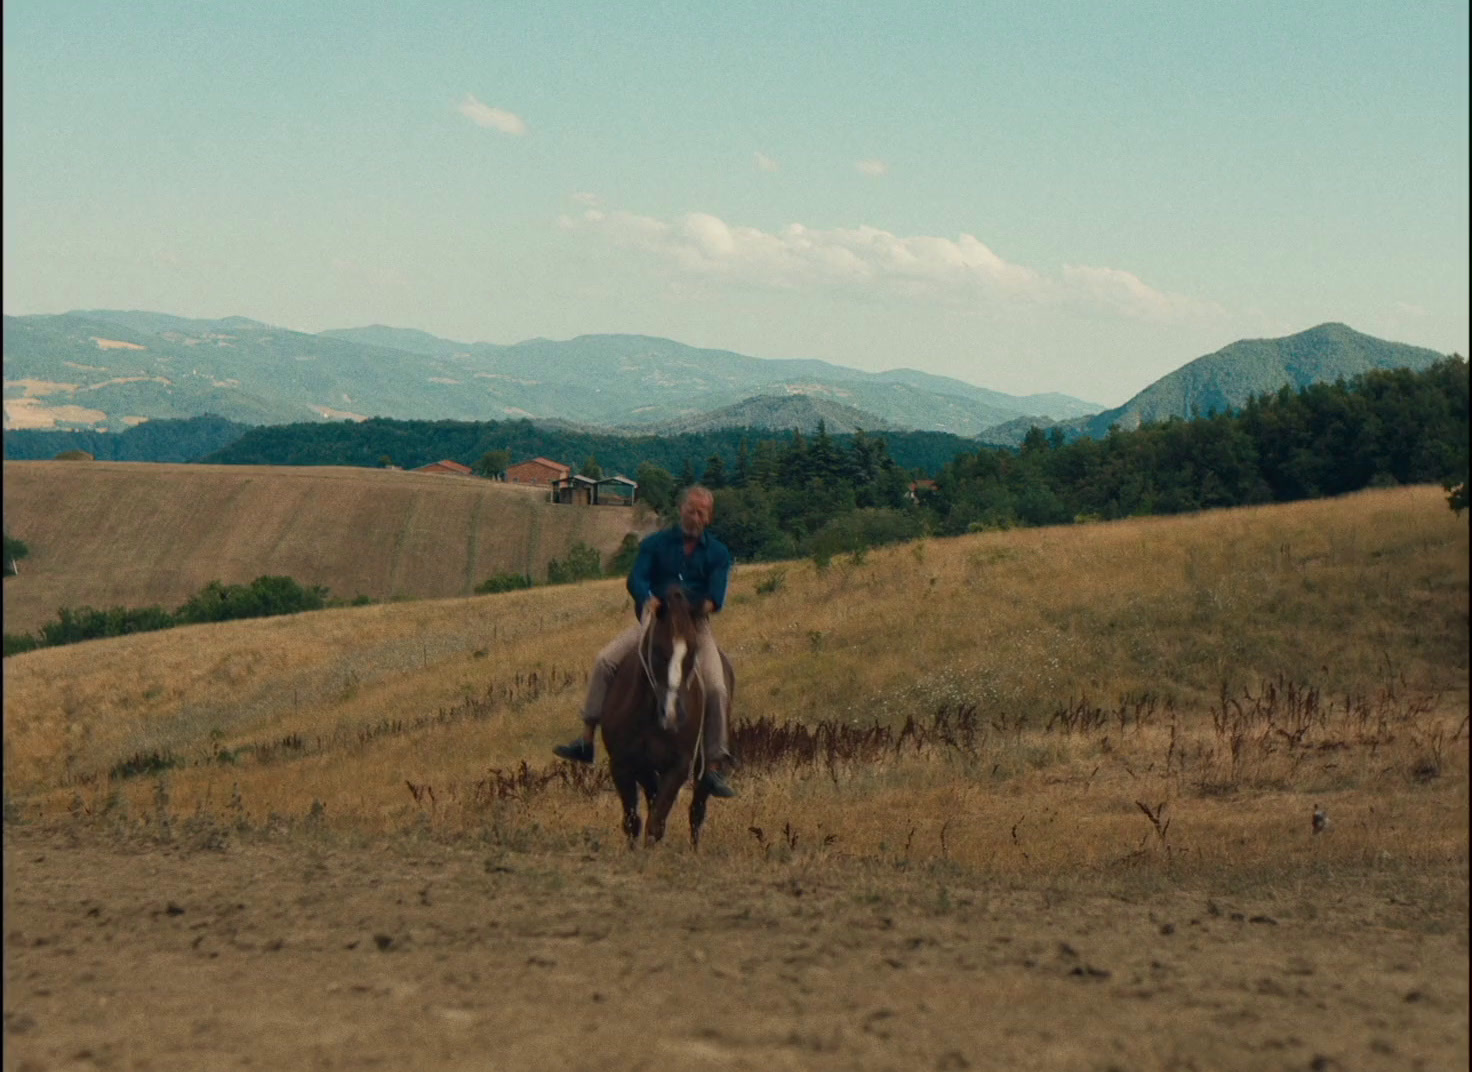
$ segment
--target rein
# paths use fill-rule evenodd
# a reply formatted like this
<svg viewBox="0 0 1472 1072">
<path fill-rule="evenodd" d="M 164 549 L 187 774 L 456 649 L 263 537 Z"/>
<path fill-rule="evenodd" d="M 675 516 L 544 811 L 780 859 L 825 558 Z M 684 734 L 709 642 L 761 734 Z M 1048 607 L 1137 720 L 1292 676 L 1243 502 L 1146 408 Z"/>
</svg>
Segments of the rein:
<svg viewBox="0 0 1472 1072">
<path fill-rule="evenodd" d="M 652 645 L 652 628 L 655 616 L 651 611 L 644 616 L 640 623 L 640 633 L 637 648 L 641 666 L 645 673 L 646 679 L 654 692 L 658 694 L 658 685 L 654 674 L 649 650 Z"/>
</svg>

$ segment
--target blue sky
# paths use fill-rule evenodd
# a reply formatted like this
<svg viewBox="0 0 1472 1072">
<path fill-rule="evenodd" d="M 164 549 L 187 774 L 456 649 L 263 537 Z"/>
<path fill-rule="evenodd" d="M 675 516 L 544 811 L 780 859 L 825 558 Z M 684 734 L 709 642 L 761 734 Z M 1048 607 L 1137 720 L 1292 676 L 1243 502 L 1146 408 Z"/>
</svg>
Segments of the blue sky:
<svg viewBox="0 0 1472 1072">
<path fill-rule="evenodd" d="M 4 5 L 4 313 L 131 307 L 199 317 L 246 316 L 306 331 L 384 322 L 471 342 L 630 331 L 766 357 L 815 357 L 869 370 L 912 366 L 1018 395 L 1053 390 L 1113 406 L 1182 364 L 1239 338 L 1286 335 L 1326 321 L 1447 352 L 1468 353 L 1468 5 L 1464 3 L 807 3 L 100 3 L 12 0 Z"/>
</svg>

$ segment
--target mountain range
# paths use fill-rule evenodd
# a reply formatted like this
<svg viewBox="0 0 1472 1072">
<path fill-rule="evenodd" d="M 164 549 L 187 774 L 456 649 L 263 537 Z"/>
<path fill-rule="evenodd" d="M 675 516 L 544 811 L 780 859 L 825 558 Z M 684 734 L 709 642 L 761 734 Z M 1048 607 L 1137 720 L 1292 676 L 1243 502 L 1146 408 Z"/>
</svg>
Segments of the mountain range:
<svg viewBox="0 0 1472 1072">
<path fill-rule="evenodd" d="M 413 329 L 373 326 L 303 333 L 240 317 L 198 321 L 157 312 L 94 310 L 3 318 L 5 428 L 123 429 L 149 420 L 213 414 L 250 425 L 371 417 L 486 421 L 525 417 L 578 428 L 665 435 L 740 427 L 813 430 L 821 420 L 831 432 L 910 429 L 948 432 L 999 445 L 1018 444 L 1031 427 L 1059 427 L 1069 436 L 1102 436 L 1111 427 L 1239 408 L 1255 395 L 1353 376 L 1377 368 L 1423 368 L 1444 356 L 1435 351 L 1379 339 L 1331 322 L 1283 338 L 1242 340 L 1189 362 L 1111 410 L 1059 393 L 1014 396 L 909 368 L 873 374 L 817 360 L 765 359 L 643 335 L 587 335 L 563 341 L 538 338 L 510 345 L 458 342 Z"/>
<path fill-rule="evenodd" d="M 869 373 L 817 360 L 769 360 L 647 336 L 587 335 L 564 341 L 534 339 L 510 345 L 456 342 L 413 330 L 380 326 L 302 333 L 242 318 L 191 320 L 153 312 L 88 310 L 54 316 L 4 317 L 5 427 L 68 427 L 118 430 L 146 419 L 211 413 L 243 423 L 264 424 L 371 417 L 484 420 L 524 417 L 650 434 L 759 397 L 807 396 L 815 400 L 861 411 L 848 417 L 856 426 L 928 428 L 968 435 L 1021 415 L 1059 421 L 1096 412 L 1100 406 L 1056 393 L 1019 397 L 912 370 Z"/>
</svg>

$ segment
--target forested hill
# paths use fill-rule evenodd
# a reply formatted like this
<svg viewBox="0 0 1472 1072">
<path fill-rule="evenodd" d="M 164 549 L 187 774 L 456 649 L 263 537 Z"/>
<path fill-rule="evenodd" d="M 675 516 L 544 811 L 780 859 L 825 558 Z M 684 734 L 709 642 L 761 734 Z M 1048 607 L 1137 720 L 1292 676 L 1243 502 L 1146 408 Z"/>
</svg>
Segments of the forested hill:
<svg viewBox="0 0 1472 1072">
<path fill-rule="evenodd" d="M 578 469 L 591 457 L 605 474 L 620 473 L 633 477 L 642 464 L 654 464 L 677 476 L 693 472 L 692 480 L 704 472 L 712 455 L 721 457 L 727 467 L 735 467 L 744 442 L 752 453 L 762 441 L 788 442 L 792 435 L 763 428 L 727 428 L 669 436 L 631 436 L 557 427 L 523 420 L 496 422 L 429 421 L 373 419 L 361 422 L 307 423 L 258 427 L 200 460 L 212 464 L 328 465 L 415 467 L 448 458 L 473 467 L 488 451 L 507 450 L 513 463 L 542 455 Z M 977 440 L 942 432 L 887 431 L 870 437 L 884 441 L 895 464 L 925 474 L 936 473 L 959 453 L 977 448 Z M 847 448 L 853 435 L 832 435 L 835 445 Z"/>
<path fill-rule="evenodd" d="M 1363 334 L 1339 323 L 1329 323 L 1283 338 L 1241 340 L 1195 360 L 1151 384 L 1120 407 L 1066 424 L 1083 426 L 1087 435 L 1104 436 L 1114 424 L 1126 430 L 1147 422 L 1240 410 L 1252 398 L 1287 387 L 1296 390 L 1314 383 L 1330 383 L 1380 369 L 1406 368 L 1419 371 L 1429 368 L 1446 356 L 1430 349 L 1389 341 Z"/>
<path fill-rule="evenodd" d="M 191 418 L 150 420 L 121 432 L 109 432 L 80 429 L 70 430 L 10 429 L 4 430 L 4 456 L 11 460 L 49 460 L 66 451 L 84 450 L 100 461 L 137 461 L 167 463 L 193 462 L 236 441 L 254 426 L 212 415 Z"/>
</svg>

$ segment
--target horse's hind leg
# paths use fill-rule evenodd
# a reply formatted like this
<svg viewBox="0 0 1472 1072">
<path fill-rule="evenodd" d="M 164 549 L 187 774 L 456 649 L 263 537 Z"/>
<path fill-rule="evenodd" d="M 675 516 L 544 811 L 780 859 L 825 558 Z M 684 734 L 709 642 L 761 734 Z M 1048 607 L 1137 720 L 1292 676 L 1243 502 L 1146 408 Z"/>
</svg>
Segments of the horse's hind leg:
<svg viewBox="0 0 1472 1072">
<path fill-rule="evenodd" d="M 690 834 L 692 847 L 698 851 L 701 828 L 705 818 L 709 792 L 698 781 L 693 796 L 689 812 L 690 822 Z"/>
</svg>

